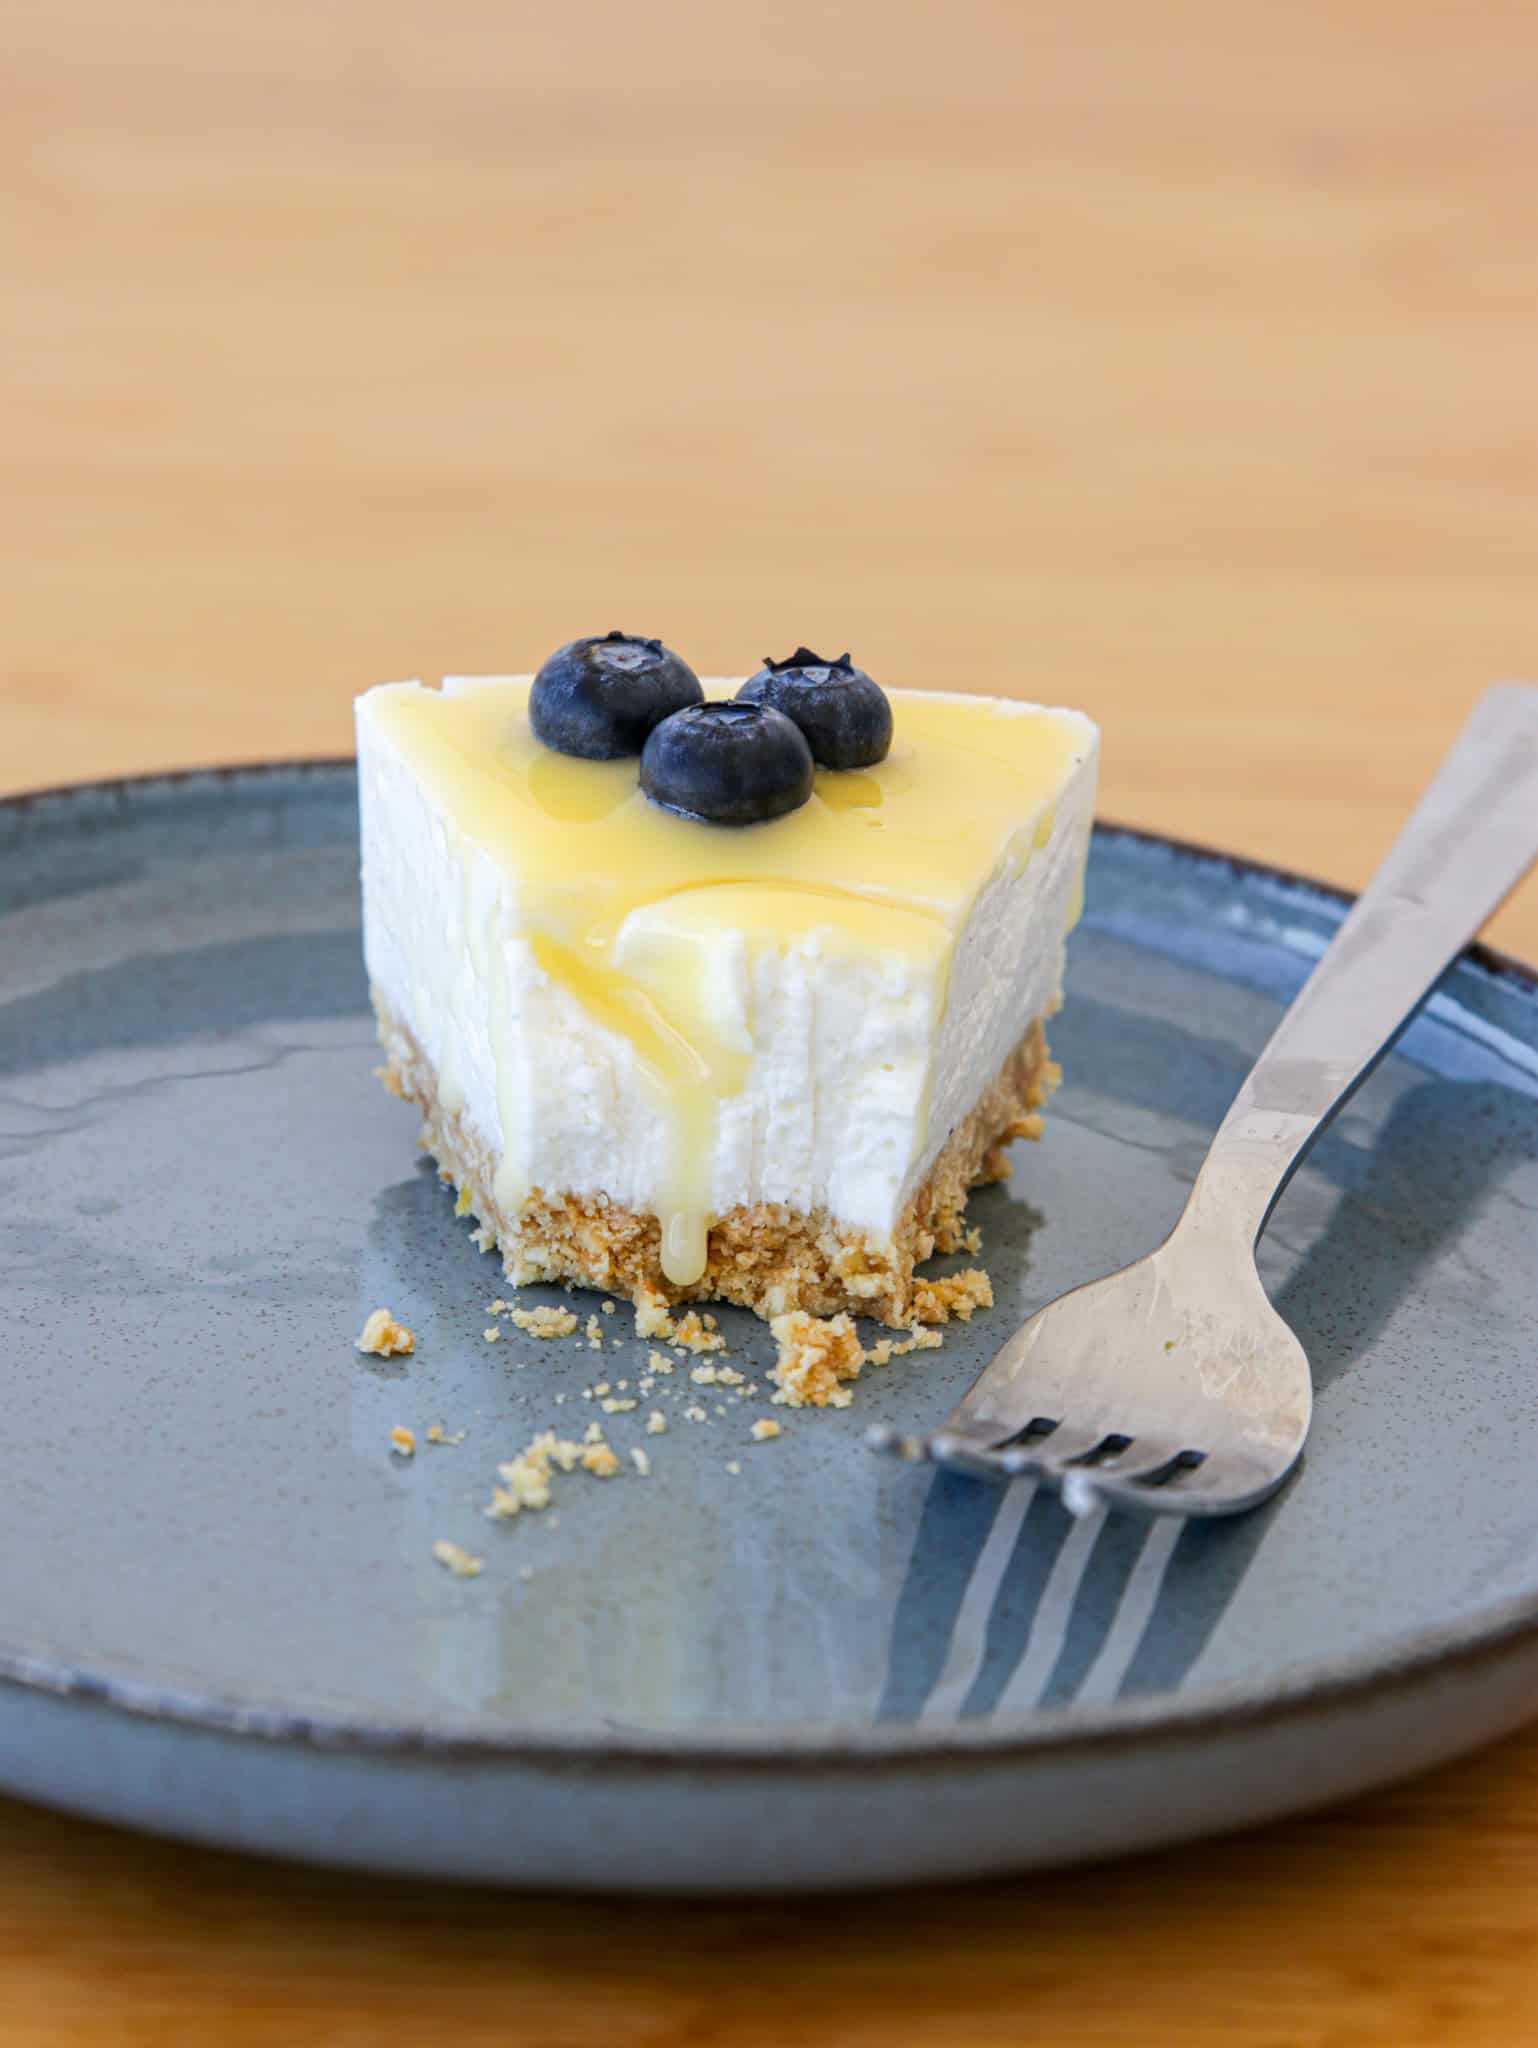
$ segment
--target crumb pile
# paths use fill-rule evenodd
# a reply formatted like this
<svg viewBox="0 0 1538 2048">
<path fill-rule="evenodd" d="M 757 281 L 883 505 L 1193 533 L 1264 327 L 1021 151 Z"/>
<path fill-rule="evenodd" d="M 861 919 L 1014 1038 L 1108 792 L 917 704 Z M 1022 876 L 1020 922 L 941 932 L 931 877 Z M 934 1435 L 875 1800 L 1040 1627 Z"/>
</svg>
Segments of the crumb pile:
<svg viewBox="0 0 1538 2048">
<path fill-rule="evenodd" d="M 941 1346 L 939 1325 L 994 1305 L 987 1272 L 975 1267 L 936 1279 L 915 1279 L 911 1322 L 906 1337 L 885 1336 L 866 1348 L 848 1311 L 823 1318 L 797 1308 L 770 1321 L 777 1354 L 770 1375 L 773 1402 L 787 1408 L 845 1408 L 851 1404 L 853 1384 L 865 1366 L 885 1367 L 892 1359 Z M 651 1295 L 636 1305 L 635 1337 L 649 1341 L 645 1371 L 636 1379 L 597 1380 L 579 1391 L 607 1416 L 636 1416 L 647 1437 L 660 1437 L 670 1428 L 666 1413 L 655 1405 L 640 1417 L 642 1402 L 660 1391 L 673 1395 L 684 1419 L 699 1426 L 731 1414 L 731 1406 L 762 1397 L 759 1383 L 733 1365 L 715 1316 L 692 1309 L 675 1316 L 661 1295 Z M 550 1508 L 558 1479 L 578 1473 L 603 1480 L 617 1476 L 627 1465 L 595 1419 L 578 1438 L 543 1429 L 514 1457 L 500 1464 L 485 1517 L 498 1523 Z M 488 1303 L 488 1313 L 540 1341 L 572 1338 L 580 1349 L 603 1352 L 605 1327 L 596 1313 L 581 1321 L 573 1309 L 547 1305 L 526 1308 L 499 1298 Z M 383 1307 L 369 1315 L 356 1348 L 385 1357 L 414 1350 L 415 1335 Z M 433 1558 L 455 1577 L 478 1577 L 486 1561 L 447 1537 L 433 1544 Z M 418 1439 L 411 1427 L 397 1423 L 389 1432 L 390 1451 L 404 1463 L 415 1455 Z M 757 1445 L 782 1436 L 781 1422 L 762 1414 L 750 1422 L 747 1435 Z M 635 1443 L 624 1454 L 637 1478 L 652 1476 L 651 1454 Z M 433 1422 L 424 1432 L 427 1445 L 459 1445 L 466 1437 Z M 504 1333 L 495 1319 L 482 1333 L 487 1342 L 497 1342 Z M 742 1471 L 740 1459 L 728 1458 L 723 1469 L 734 1477 Z M 604 1299 L 601 1314 L 613 1316 L 616 1302 Z M 977 1250 L 976 1230 L 968 1233 L 967 1249 Z M 557 1406 L 568 1399 L 564 1388 L 551 1397 Z"/>
</svg>

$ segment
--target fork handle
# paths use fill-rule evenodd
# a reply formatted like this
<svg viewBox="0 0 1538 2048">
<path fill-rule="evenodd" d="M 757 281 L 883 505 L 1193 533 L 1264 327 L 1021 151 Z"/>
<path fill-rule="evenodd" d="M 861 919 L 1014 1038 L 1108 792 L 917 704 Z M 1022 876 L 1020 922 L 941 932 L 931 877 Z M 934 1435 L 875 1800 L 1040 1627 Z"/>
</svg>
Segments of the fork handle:
<svg viewBox="0 0 1538 2048">
<path fill-rule="evenodd" d="M 1267 1044 L 1220 1126 L 1192 1193 L 1185 1220 L 1242 1228 L 1252 1244 L 1312 1141 L 1392 1043 L 1444 971 L 1538 858 L 1538 686 L 1509 684 L 1491 688 L 1479 701 L 1426 793 Z"/>
</svg>

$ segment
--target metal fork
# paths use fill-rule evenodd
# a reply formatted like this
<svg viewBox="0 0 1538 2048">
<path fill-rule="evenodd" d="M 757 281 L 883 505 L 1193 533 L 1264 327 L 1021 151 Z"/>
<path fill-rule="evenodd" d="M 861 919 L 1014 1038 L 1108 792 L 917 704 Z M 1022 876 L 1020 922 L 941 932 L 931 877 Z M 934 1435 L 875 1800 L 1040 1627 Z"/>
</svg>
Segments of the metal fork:
<svg viewBox="0 0 1538 2048">
<path fill-rule="evenodd" d="M 1455 957 L 1538 858 L 1538 687 L 1510 684 L 1486 692 L 1373 880 L 1357 901 L 1263 1051 L 1219 1128 L 1176 1229 L 1151 1256 L 1049 1302 L 1009 1339 L 940 1428 L 926 1438 L 872 1430 L 873 1447 L 1003 1480 L 1028 1474 L 1056 1488 L 1076 1513 L 1102 1504 L 1149 1512 L 1211 1517 L 1247 1510 L 1275 1491 L 1300 1456 L 1311 1419 L 1312 1384 L 1305 1350 L 1264 1294 L 1253 1250 L 1280 1195 L 1312 1142 L 1381 1057 Z"/>
</svg>

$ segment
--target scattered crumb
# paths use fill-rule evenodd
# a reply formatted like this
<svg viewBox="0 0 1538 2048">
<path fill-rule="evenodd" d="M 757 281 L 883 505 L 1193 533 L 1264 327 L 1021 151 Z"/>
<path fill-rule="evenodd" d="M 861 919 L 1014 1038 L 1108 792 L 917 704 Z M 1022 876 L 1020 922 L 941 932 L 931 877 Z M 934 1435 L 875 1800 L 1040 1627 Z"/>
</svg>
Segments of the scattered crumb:
<svg viewBox="0 0 1538 2048">
<path fill-rule="evenodd" d="M 918 1328 L 905 1340 L 893 1345 L 893 1356 L 903 1356 L 917 1351 L 939 1349 L 944 1341 L 939 1331 L 932 1328 Z"/>
<path fill-rule="evenodd" d="M 976 1256 L 981 1252 L 982 1244 L 982 1231 L 980 1226 L 974 1224 L 963 1233 L 961 1242 L 962 1248 L 971 1255 Z"/>
<path fill-rule="evenodd" d="M 500 1297 L 491 1301 L 487 1306 L 487 1313 L 493 1315 L 509 1312 L 510 1304 Z"/>
<path fill-rule="evenodd" d="M 674 1371 L 674 1364 L 663 1352 L 653 1349 L 648 1354 L 648 1367 L 653 1373 L 664 1376 L 670 1376 Z"/>
<path fill-rule="evenodd" d="M 866 1363 L 878 1367 L 886 1366 L 892 1358 L 908 1355 L 916 1351 L 938 1349 L 944 1342 L 939 1330 L 928 1328 L 914 1328 L 905 1340 L 899 1341 L 889 1337 L 881 1339 L 866 1352 Z"/>
<path fill-rule="evenodd" d="M 466 1432 L 462 1430 L 453 1434 L 446 1433 L 441 1424 L 434 1423 L 428 1426 L 426 1433 L 426 1440 L 429 1444 L 447 1447 L 453 1447 L 465 1442 Z"/>
<path fill-rule="evenodd" d="M 624 1413 L 635 1410 L 639 1404 L 634 1397 L 611 1397 L 603 1400 L 600 1404 L 604 1412 L 610 1414 Z"/>
<path fill-rule="evenodd" d="M 689 1375 L 692 1382 L 701 1385 L 709 1385 L 717 1382 L 719 1375 L 718 1368 L 711 1365 L 700 1365 L 692 1368 Z"/>
<path fill-rule="evenodd" d="M 577 1317 L 571 1310 L 547 1306 L 542 1306 L 531 1309 L 512 1308 L 510 1318 L 515 1325 L 533 1337 L 544 1339 L 570 1335 L 577 1328 Z"/>
<path fill-rule="evenodd" d="M 498 1466 L 499 1486 L 494 1489 L 492 1500 L 485 1513 L 492 1520 L 511 1519 L 526 1510 L 541 1511 L 550 1506 L 554 1473 L 570 1473 L 578 1468 L 601 1479 L 611 1477 L 619 1470 L 619 1459 L 603 1437 L 602 1425 L 593 1422 L 580 1442 L 559 1437 L 552 1429 L 539 1433 L 517 1457 Z"/>
<path fill-rule="evenodd" d="M 433 1558 L 457 1577 L 475 1577 L 484 1570 L 484 1560 L 472 1554 L 458 1543 L 448 1539 L 438 1539 L 432 1546 Z"/>
<path fill-rule="evenodd" d="M 632 1446 L 630 1452 L 630 1457 L 633 1465 L 638 1475 L 644 1478 L 650 1476 L 651 1468 L 649 1455 L 642 1447 Z"/>
<path fill-rule="evenodd" d="M 752 1423 L 750 1433 L 755 1441 L 762 1442 L 777 1438 L 782 1434 L 782 1426 L 777 1420 L 770 1418 L 759 1418 Z"/>
<path fill-rule="evenodd" d="M 713 1317 L 702 1319 L 696 1311 L 691 1310 L 675 1324 L 672 1341 L 693 1355 L 725 1350 L 724 1339 L 716 1328 Z"/>
<path fill-rule="evenodd" d="M 483 1339 L 489 1343 L 498 1341 L 501 1337 L 502 1331 L 494 1325 L 486 1327 L 483 1331 Z"/>
<path fill-rule="evenodd" d="M 725 1341 L 716 1326 L 714 1317 L 701 1315 L 692 1309 L 676 1320 L 669 1313 L 665 1299 L 660 1294 L 644 1294 L 636 1306 L 636 1333 L 639 1337 L 670 1342 L 683 1351 L 696 1355 L 725 1350 Z"/>
<path fill-rule="evenodd" d="M 600 1398 L 607 1396 L 612 1392 L 611 1383 L 607 1381 L 600 1381 L 593 1386 L 591 1390 L 594 1396 Z"/>
<path fill-rule="evenodd" d="M 674 1334 L 674 1325 L 665 1298 L 659 1293 L 644 1292 L 636 1304 L 635 1330 L 638 1337 L 667 1339 Z"/>
<path fill-rule="evenodd" d="M 659 1435 L 667 1431 L 667 1421 L 661 1411 L 654 1410 L 648 1415 L 645 1426 L 648 1435 Z"/>
<path fill-rule="evenodd" d="M 395 1320 L 389 1308 L 378 1308 L 369 1315 L 356 1342 L 358 1351 L 385 1357 L 414 1351 L 415 1333 Z"/>
<path fill-rule="evenodd" d="M 734 1459 L 726 1462 L 725 1469 L 727 1473 L 734 1476 L 740 1474 L 742 1468 L 741 1467 L 740 1461 Z"/>
<path fill-rule="evenodd" d="M 692 1404 L 684 1410 L 686 1419 L 698 1423 L 702 1423 L 708 1420 L 707 1410 L 699 1404 Z"/>
<path fill-rule="evenodd" d="M 602 1312 L 606 1315 L 611 1315 L 616 1312 L 617 1303 L 611 1299 L 605 1299 L 601 1305 Z"/>
<path fill-rule="evenodd" d="M 745 1385 L 745 1375 L 731 1366 L 721 1366 L 716 1369 L 716 1377 L 719 1383 L 732 1387 L 741 1387 Z"/>
<path fill-rule="evenodd" d="M 989 1276 L 981 1268 L 970 1268 L 945 1277 L 916 1282 L 914 1297 L 915 1321 L 924 1324 L 943 1323 L 953 1318 L 968 1321 L 977 1308 L 993 1306 L 994 1296 Z"/>
<path fill-rule="evenodd" d="M 402 1425 L 395 1425 L 389 1433 L 392 1449 L 395 1453 L 405 1458 L 413 1456 L 416 1446 L 416 1437 L 411 1429 Z"/>
<path fill-rule="evenodd" d="M 602 1327 L 596 1314 L 590 1314 L 584 1327 L 589 1347 L 594 1350 L 601 1350 L 603 1345 Z"/>
<path fill-rule="evenodd" d="M 822 1320 L 801 1309 L 773 1318 L 770 1327 L 779 1351 L 773 1373 L 779 1389 L 773 1399 L 786 1406 L 848 1407 L 853 1396 L 845 1382 L 858 1377 L 865 1355 L 854 1325 L 847 1312 Z"/>
</svg>

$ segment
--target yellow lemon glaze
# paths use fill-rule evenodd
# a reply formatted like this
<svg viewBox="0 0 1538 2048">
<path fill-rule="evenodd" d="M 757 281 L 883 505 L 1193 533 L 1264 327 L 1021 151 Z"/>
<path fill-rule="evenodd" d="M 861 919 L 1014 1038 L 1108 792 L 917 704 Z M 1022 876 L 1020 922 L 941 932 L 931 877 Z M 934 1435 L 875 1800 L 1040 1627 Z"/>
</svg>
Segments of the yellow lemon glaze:
<svg viewBox="0 0 1538 2048">
<path fill-rule="evenodd" d="M 739 1006 L 723 1001 L 719 963 L 725 943 L 779 949 L 813 931 L 827 948 L 905 957 L 934 969 L 938 1029 L 950 956 L 978 889 L 1001 867 L 1019 873 L 1051 836 L 1055 800 L 1085 746 L 1086 724 L 1074 714 L 949 693 L 891 691 L 896 732 L 888 759 L 864 772 L 818 771 L 814 796 L 798 812 L 766 824 L 730 829 L 677 818 L 650 803 L 638 789 L 638 761 L 588 762 L 553 753 L 534 739 L 527 717 L 528 679 L 495 677 L 454 684 L 438 692 L 403 683 L 369 693 L 378 729 L 409 764 L 449 825 L 514 878 L 525 937 L 541 969 L 633 1049 L 639 1071 L 667 1117 L 672 1165 L 660 1215 L 663 1272 L 676 1284 L 689 1285 L 705 1270 L 710 1152 L 720 1103 L 742 1088 L 753 1050 Z M 503 1131 L 515 1129 L 517 1094 L 507 1077 L 505 933 L 473 937 L 498 1014 L 491 1019 Z M 515 1206 L 526 1191 L 499 1186 L 499 1198 Z"/>
</svg>

